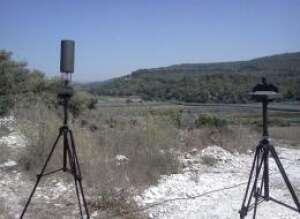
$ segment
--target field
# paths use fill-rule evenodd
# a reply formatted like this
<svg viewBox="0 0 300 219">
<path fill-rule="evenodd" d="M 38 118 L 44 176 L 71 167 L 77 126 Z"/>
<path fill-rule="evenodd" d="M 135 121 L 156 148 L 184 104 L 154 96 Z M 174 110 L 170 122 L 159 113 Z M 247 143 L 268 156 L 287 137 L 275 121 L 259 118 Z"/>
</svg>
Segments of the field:
<svg viewBox="0 0 300 219">
<path fill-rule="evenodd" d="M 208 190 L 210 180 L 227 177 L 238 182 L 243 182 L 246 178 L 253 150 L 260 138 L 261 126 L 260 109 L 259 105 L 178 105 L 169 103 L 129 101 L 123 98 L 114 99 L 104 98 L 99 103 L 96 110 L 89 110 L 83 113 L 78 117 L 71 118 L 71 126 L 74 132 L 84 179 L 84 187 L 87 193 L 88 202 L 93 218 L 146 218 L 151 215 L 155 218 L 182 218 L 178 212 L 174 215 L 168 213 L 173 208 L 178 205 L 185 209 L 183 216 L 196 209 L 190 209 L 180 201 L 156 207 L 149 207 L 158 202 L 169 199 L 166 193 L 163 198 L 158 195 L 166 189 L 170 192 L 171 197 L 180 198 L 182 185 L 191 186 L 197 192 L 196 196 Z M 0 173 L 2 177 L 0 188 L 3 192 L 0 198 L 2 204 L 0 208 L 5 218 L 17 218 L 34 182 L 34 176 L 39 170 L 49 152 L 49 148 L 58 132 L 60 124 L 60 114 L 38 103 L 29 109 L 20 107 L 16 114 L 16 127 L 11 131 L 4 128 L 1 132 L 1 143 L 2 153 L 0 157 Z M 75 218 L 78 213 L 71 179 L 61 174 L 57 174 L 45 179 L 37 193 L 28 214 L 31 218 Z M 271 124 L 270 131 L 276 145 L 298 149 L 300 140 L 299 125 L 299 111 L 297 105 L 275 104 L 271 107 L 270 116 Z M 227 215 L 235 215 L 236 204 L 241 202 L 243 186 L 231 196 L 225 195 L 219 198 L 230 199 L 235 199 L 235 206 Z M 61 165 L 61 148 L 56 151 L 48 169 L 54 169 Z M 245 156 L 245 161 L 237 163 L 242 166 L 243 176 L 238 172 L 239 168 L 231 160 L 240 159 Z M 199 190 L 197 181 L 205 178 L 208 187 L 204 186 Z M 207 211 L 205 218 L 224 218 L 220 216 L 213 216 L 213 212 Z M 172 180 L 178 182 L 176 191 L 168 187 L 173 184 Z M 207 209 L 203 206 L 190 218 L 199 218 L 201 208 Z M 217 198 L 213 197 L 208 203 L 215 206 Z M 214 186 L 216 187 L 231 186 L 225 182 Z M 289 163 L 296 168 L 298 164 L 296 160 Z M 225 154 L 223 158 L 215 157 L 218 153 Z M 216 149 L 215 154 L 204 152 Z M 280 186 L 280 195 L 286 195 Z M 206 173 L 211 171 L 218 173 L 212 175 Z M 10 207 L 13 202 L 17 203 L 14 208 Z M 283 149 L 284 153 L 290 153 L 288 149 Z M 187 191 L 190 196 L 193 191 Z M 221 165 L 227 163 L 226 168 Z M 200 206 L 198 202 L 192 203 Z M 165 210 L 165 215 L 160 212 Z"/>
</svg>

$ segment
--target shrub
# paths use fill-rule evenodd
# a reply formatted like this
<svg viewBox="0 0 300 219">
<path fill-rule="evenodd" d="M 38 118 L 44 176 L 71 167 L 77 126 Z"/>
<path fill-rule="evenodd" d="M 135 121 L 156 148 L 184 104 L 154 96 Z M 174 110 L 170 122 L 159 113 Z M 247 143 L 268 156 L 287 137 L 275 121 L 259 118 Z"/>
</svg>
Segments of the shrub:
<svg viewBox="0 0 300 219">
<path fill-rule="evenodd" d="M 201 158 L 201 163 L 202 163 L 208 166 L 215 166 L 217 164 L 218 160 L 215 158 L 211 156 L 207 155 L 203 156 Z"/>
<path fill-rule="evenodd" d="M 80 114 L 86 110 L 88 110 L 95 109 L 96 107 L 97 102 L 97 98 L 86 92 L 82 91 L 75 91 L 74 96 L 71 98 L 69 107 L 70 111 L 74 117 L 78 117 L 79 115 Z"/>
<path fill-rule="evenodd" d="M 217 117 L 217 116 L 206 114 L 200 114 L 196 120 L 195 119 L 195 124 L 197 128 L 204 127 L 202 126 L 214 127 L 218 128 L 219 127 L 223 127 L 227 125 L 228 125 L 229 121 L 226 119 Z"/>
<path fill-rule="evenodd" d="M 178 107 L 173 107 L 169 109 L 168 108 L 165 112 L 165 115 L 169 116 L 169 119 L 170 117 L 171 121 L 173 121 L 177 128 L 181 128 L 181 124 L 183 112 L 183 109 Z"/>
</svg>

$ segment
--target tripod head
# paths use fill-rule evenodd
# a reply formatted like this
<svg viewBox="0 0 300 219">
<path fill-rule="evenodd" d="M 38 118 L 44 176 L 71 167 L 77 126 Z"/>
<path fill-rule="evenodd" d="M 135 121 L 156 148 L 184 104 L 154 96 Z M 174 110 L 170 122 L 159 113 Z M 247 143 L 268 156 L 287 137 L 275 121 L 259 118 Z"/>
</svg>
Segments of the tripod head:
<svg viewBox="0 0 300 219">
<path fill-rule="evenodd" d="M 268 84 L 266 79 L 264 76 L 262 79 L 262 83 L 257 84 L 252 90 L 252 92 L 250 93 L 253 98 L 254 99 L 258 102 L 266 102 L 264 101 L 270 102 L 280 97 L 278 87 L 272 84 Z"/>
<path fill-rule="evenodd" d="M 272 84 L 268 84 L 266 79 L 264 76 L 262 79 L 262 83 L 258 84 L 252 89 L 251 96 L 258 102 L 262 102 L 263 110 L 263 137 L 264 139 L 268 139 L 269 135 L 268 128 L 268 103 L 273 101 L 274 100 L 279 98 L 280 96 L 278 87 Z"/>
<path fill-rule="evenodd" d="M 73 88 L 69 85 L 68 81 L 64 81 L 64 82 L 63 86 L 59 89 L 58 94 L 59 95 L 57 95 L 59 99 L 65 100 L 66 99 L 68 100 L 73 96 L 74 92 Z"/>
</svg>

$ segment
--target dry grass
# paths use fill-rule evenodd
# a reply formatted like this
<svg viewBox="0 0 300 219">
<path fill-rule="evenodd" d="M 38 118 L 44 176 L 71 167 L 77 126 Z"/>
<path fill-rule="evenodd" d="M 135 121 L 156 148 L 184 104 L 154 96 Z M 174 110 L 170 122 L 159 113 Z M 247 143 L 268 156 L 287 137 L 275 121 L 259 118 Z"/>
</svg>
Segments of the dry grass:
<svg viewBox="0 0 300 219">
<path fill-rule="evenodd" d="M 81 134 L 86 136 L 79 139 L 79 144 L 85 146 L 79 150 L 83 157 L 88 158 L 88 162 L 84 162 L 85 168 L 91 177 L 91 185 L 97 186 L 97 191 L 107 191 L 107 185 L 111 190 L 111 187 L 124 188 L 135 186 L 143 186 L 155 183 L 160 175 L 173 173 L 178 171 L 179 164 L 175 155 L 172 151 L 176 145 L 177 141 L 178 131 L 169 121 L 149 115 L 142 117 L 127 117 L 115 115 L 102 116 L 93 126 L 97 126 L 97 130 L 93 132 L 89 131 L 90 123 L 79 129 L 75 129 L 75 135 Z M 117 155 L 122 155 L 126 157 L 125 160 L 119 161 L 116 159 Z M 101 176 L 101 181 L 96 185 L 94 182 Z M 89 141 L 95 141 L 91 144 L 83 141 L 90 139 Z"/>
<path fill-rule="evenodd" d="M 292 145 L 300 145 L 300 126 L 290 126 L 288 127 L 271 127 L 270 130 L 270 134 L 272 137 L 273 138 L 280 141 L 286 142 Z"/>
<path fill-rule="evenodd" d="M 25 150 L 23 156 L 21 156 L 19 162 L 24 168 L 26 170 L 36 171 L 40 169 L 46 158 L 54 141 L 57 136 L 60 123 L 60 119 L 56 113 L 48 108 L 40 102 L 38 102 L 30 106 L 23 107 L 19 105 L 18 111 L 16 114 L 17 126 L 20 131 L 26 138 L 29 141 Z M 54 156 L 49 164 L 49 168 L 56 167 L 52 164 L 60 164 L 60 159 L 57 160 L 58 156 Z M 57 153 L 61 155 L 60 151 L 56 150 Z"/>
<path fill-rule="evenodd" d="M 254 148 L 258 142 L 260 137 L 256 130 L 250 127 L 239 125 L 231 125 L 220 128 L 206 127 L 195 129 L 186 129 L 184 132 L 184 140 L 185 150 L 189 151 L 195 148 L 201 149 L 210 145 L 216 145 L 221 146 L 227 150 L 232 152 L 236 151 L 241 152 L 245 152 L 250 149 Z"/>
<path fill-rule="evenodd" d="M 141 217 L 130 213 L 130 209 L 134 205 L 130 202 L 126 201 L 126 205 L 118 199 L 114 198 L 114 193 L 121 191 L 132 191 L 124 194 L 134 194 L 132 188 L 143 188 L 149 185 L 157 182 L 161 175 L 176 173 L 179 169 L 179 163 L 177 156 L 174 152 L 178 142 L 178 130 L 168 116 L 158 116 L 151 113 L 146 113 L 135 115 L 109 111 L 99 112 L 88 112 L 80 117 L 76 121 L 71 119 L 70 126 L 73 130 L 84 180 L 90 200 L 98 200 L 94 208 L 119 213 L 125 212 L 126 217 L 131 218 L 137 218 Z M 46 158 L 57 135 L 61 120 L 56 112 L 47 108 L 41 102 L 18 111 L 17 117 L 18 127 L 30 141 L 20 159 L 19 163 L 32 175 L 39 171 Z M 60 142 L 49 164 L 48 170 L 51 170 L 62 167 L 62 144 Z M 116 159 L 118 155 L 124 156 L 123 160 Z M 130 196 L 126 198 L 130 201 Z M 100 205 L 99 200 L 103 200 Z"/>
<path fill-rule="evenodd" d="M 135 219 L 139 219 L 146 218 L 146 217 L 143 212 L 142 212 L 138 210 L 139 208 L 133 199 L 131 198 L 132 194 L 129 194 L 127 190 L 121 190 L 121 191 L 115 194 L 107 193 L 97 197 L 96 201 L 93 202 L 91 207 L 98 210 L 98 211 L 102 212 L 102 216 L 100 212 L 100 216 L 99 214 L 97 218 L 114 218 Z"/>
</svg>

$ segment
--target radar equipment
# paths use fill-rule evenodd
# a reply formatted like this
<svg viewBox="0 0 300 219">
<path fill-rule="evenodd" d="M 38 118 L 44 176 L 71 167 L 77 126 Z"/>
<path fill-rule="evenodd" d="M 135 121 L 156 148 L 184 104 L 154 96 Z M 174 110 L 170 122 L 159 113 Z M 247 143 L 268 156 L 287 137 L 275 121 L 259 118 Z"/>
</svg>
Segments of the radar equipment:
<svg viewBox="0 0 300 219">
<path fill-rule="evenodd" d="M 298 198 L 288 177 L 274 147 L 270 142 L 269 138 L 268 125 L 268 103 L 278 98 L 279 98 L 278 89 L 277 87 L 271 84 L 268 84 L 265 78 L 262 78 L 262 83 L 255 86 L 250 94 L 251 94 L 254 99 L 259 102 L 262 102 L 263 112 L 263 135 L 262 139 L 257 146 L 254 154 L 254 158 L 250 172 L 249 178 L 242 204 L 241 208 L 239 212 L 241 219 L 244 219 L 249 211 L 253 209 L 253 219 L 256 219 L 257 206 L 264 201 L 272 201 L 283 206 L 300 213 L 300 204 Z M 275 163 L 278 168 L 281 175 L 291 195 L 295 205 L 295 207 L 285 203 L 270 196 L 269 158 L 271 157 L 274 159 Z M 254 197 L 254 203 L 251 201 Z"/>
<path fill-rule="evenodd" d="M 60 68 L 62 76 L 63 83 L 63 87 L 59 90 L 58 94 L 58 98 L 61 102 L 63 106 L 64 112 L 64 116 L 63 125 L 59 128 L 59 133 L 43 166 L 41 172 L 37 175 L 37 179 L 32 191 L 27 201 L 20 217 L 22 219 L 28 207 L 42 177 L 61 171 L 70 173 L 73 176 L 78 204 L 79 208 L 79 212 L 82 219 L 84 218 L 84 210 L 85 212 L 85 218 L 89 219 L 90 218 L 88 209 L 87 204 L 83 190 L 81 172 L 77 154 L 75 142 L 74 137 L 72 130 L 68 127 L 68 107 L 69 101 L 73 94 L 73 88 L 69 85 L 71 80 L 71 74 L 74 70 L 74 54 L 75 42 L 72 40 L 61 40 L 61 53 Z M 63 143 L 63 164 L 62 168 L 46 173 L 45 171 L 49 162 L 58 143 L 62 137 Z"/>
</svg>

